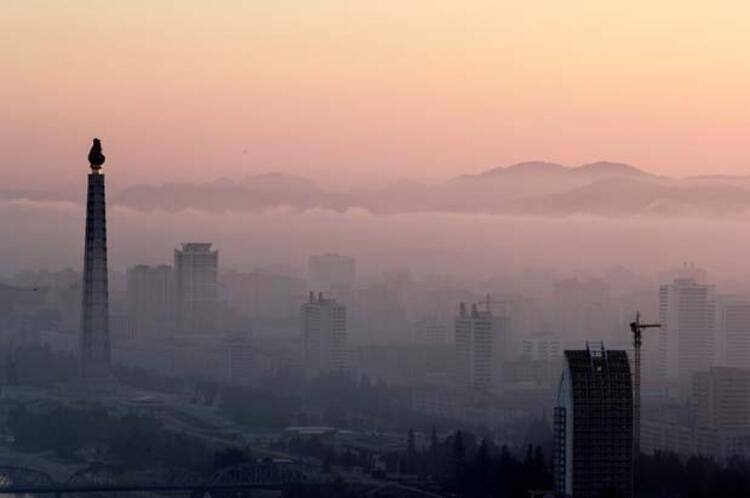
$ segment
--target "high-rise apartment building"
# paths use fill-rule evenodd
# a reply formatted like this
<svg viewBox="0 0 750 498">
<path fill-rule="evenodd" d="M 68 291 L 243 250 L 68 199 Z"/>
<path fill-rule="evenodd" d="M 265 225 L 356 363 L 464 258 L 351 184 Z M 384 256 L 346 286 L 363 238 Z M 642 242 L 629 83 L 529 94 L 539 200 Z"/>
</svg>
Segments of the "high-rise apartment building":
<svg viewBox="0 0 750 498">
<path fill-rule="evenodd" d="M 716 303 L 716 312 L 717 346 L 721 365 L 738 368 L 750 368 L 750 301 L 732 296 L 721 296 Z"/>
<path fill-rule="evenodd" d="M 223 298 L 231 308 L 256 319 L 261 318 L 293 318 L 297 316 L 300 304 L 305 301 L 306 287 L 306 282 L 302 279 L 265 269 L 257 269 L 250 273 L 233 271 L 221 272 L 220 281 Z"/>
<path fill-rule="evenodd" d="M 443 322 L 438 318 L 434 316 L 426 316 L 418 320 L 414 325 L 414 338 L 417 343 L 427 345 L 443 345 L 446 341 L 446 328 Z"/>
<path fill-rule="evenodd" d="M 540 333 L 523 339 L 521 343 L 521 359 L 528 361 L 555 361 L 560 359 L 563 355 L 561 340 L 559 336 L 551 333 Z"/>
<path fill-rule="evenodd" d="M 334 299 L 326 298 L 321 292 L 317 296 L 310 291 L 308 302 L 301 306 L 302 332 L 304 345 L 305 367 L 309 376 L 320 372 L 343 371 L 348 367 L 347 331 L 347 308 Z"/>
<path fill-rule="evenodd" d="M 183 333 L 211 333 L 215 331 L 217 319 L 218 261 L 218 251 L 211 249 L 211 243 L 183 243 L 181 249 L 174 249 L 174 265 L 176 289 L 176 309 L 178 330 Z"/>
<path fill-rule="evenodd" d="M 659 286 L 659 320 L 662 326 L 658 333 L 658 359 L 657 374 L 672 380 L 688 381 L 693 373 L 707 370 L 714 364 L 716 355 L 714 290 L 713 286 L 699 283 L 694 278 L 677 278 L 670 284 Z"/>
<path fill-rule="evenodd" d="M 459 313 L 455 320 L 456 377 L 459 385 L 481 391 L 499 390 L 502 386 L 502 372 L 503 362 L 507 357 L 509 344 L 510 326 L 510 317 L 494 315 L 490 309 L 480 310 L 474 304 L 468 312 L 465 303 L 460 303 Z"/>
<path fill-rule="evenodd" d="M 745 369 L 722 367 L 715 367 L 706 372 L 700 372 L 693 375 L 691 399 L 695 412 L 697 425 L 726 433 L 750 435 L 750 370 Z"/>
<path fill-rule="evenodd" d="M 251 385 L 256 381 L 257 367 L 257 361 L 255 348 L 251 341 L 247 338 L 239 336 L 227 337 L 223 342 L 226 349 L 226 379 L 233 383 L 244 385 Z"/>
<path fill-rule="evenodd" d="M 602 345 L 599 349 L 566 350 L 564 367 L 559 386 L 557 404 L 554 411 L 553 460 L 554 489 L 557 496 L 580 498 L 598 498 L 604 496 L 631 497 L 633 482 L 633 397 L 630 365 L 625 351 L 607 350 Z"/>
<path fill-rule="evenodd" d="M 134 322 L 136 336 L 140 339 L 144 337 L 160 332 L 173 326 L 174 316 L 175 285 L 172 267 L 165 265 L 152 266 L 146 265 L 137 265 L 128 269 L 127 274 L 127 289 L 126 294 L 128 311 Z"/>
</svg>

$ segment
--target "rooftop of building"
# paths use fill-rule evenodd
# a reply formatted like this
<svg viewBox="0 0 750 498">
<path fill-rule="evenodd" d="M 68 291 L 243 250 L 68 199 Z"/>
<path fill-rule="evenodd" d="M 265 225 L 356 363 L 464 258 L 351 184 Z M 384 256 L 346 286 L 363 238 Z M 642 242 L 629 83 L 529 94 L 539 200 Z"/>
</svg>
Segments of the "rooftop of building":
<svg viewBox="0 0 750 498">
<path fill-rule="evenodd" d="M 182 251 L 185 252 L 210 252 L 213 243 L 207 242 L 185 242 L 181 243 Z"/>
<path fill-rule="evenodd" d="M 329 298 L 324 296 L 323 292 L 316 293 L 312 291 L 309 292 L 308 300 L 306 304 L 321 305 L 336 305 L 337 303 L 336 298 Z"/>
<path fill-rule="evenodd" d="M 565 350 L 565 357 L 575 398 L 581 397 L 586 398 L 603 396 L 607 397 L 628 395 L 632 398 L 632 383 L 630 365 L 626 351 L 622 350 L 608 350 L 602 345 L 598 347 L 588 347 L 584 350 Z"/>
</svg>

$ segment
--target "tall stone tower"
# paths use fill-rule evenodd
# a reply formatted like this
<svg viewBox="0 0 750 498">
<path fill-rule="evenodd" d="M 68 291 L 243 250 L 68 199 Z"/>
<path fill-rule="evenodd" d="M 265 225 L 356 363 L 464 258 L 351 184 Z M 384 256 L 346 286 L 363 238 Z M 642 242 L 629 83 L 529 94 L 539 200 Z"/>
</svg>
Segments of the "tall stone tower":
<svg viewBox="0 0 750 498">
<path fill-rule="evenodd" d="M 109 380 L 111 375 L 110 362 L 107 249 L 105 191 L 105 177 L 101 170 L 104 161 L 99 140 L 94 138 L 94 144 L 89 154 L 91 171 L 88 176 L 86 211 L 85 244 L 80 344 L 81 374 L 83 380 L 94 381 Z"/>
</svg>

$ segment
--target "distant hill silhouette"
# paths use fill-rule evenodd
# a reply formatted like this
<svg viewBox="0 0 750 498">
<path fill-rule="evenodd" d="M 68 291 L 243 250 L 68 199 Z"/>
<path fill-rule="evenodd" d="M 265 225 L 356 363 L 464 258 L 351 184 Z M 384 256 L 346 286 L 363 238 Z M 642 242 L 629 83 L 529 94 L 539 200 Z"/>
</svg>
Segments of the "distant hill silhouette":
<svg viewBox="0 0 750 498">
<path fill-rule="evenodd" d="M 623 163 L 601 161 L 582 165 L 574 169 L 577 173 L 598 176 L 616 176 L 643 177 L 651 177 L 655 176 L 634 166 Z"/>
<path fill-rule="evenodd" d="M 502 166 L 490 169 L 475 175 L 465 175 L 463 178 L 491 177 L 501 175 L 512 175 L 545 174 L 567 174 L 575 168 L 568 168 L 556 163 L 540 161 L 528 161 L 506 166 Z"/>
<path fill-rule="evenodd" d="M 285 206 L 301 209 L 321 208 L 342 211 L 354 203 L 344 194 L 323 191 L 312 182 L 304 178 L 276 173 L 269 173 L 245 178 L 237 182 L 224 179 L 202 184 L 186 183 L 170 183 L 158 186 L 148 185 L 139 185 L 126 189 L 114 197 L 114 203 L 140 210 L 156 210 L 177 211 L 191 209 L 212 212 L 241 211 L 258 211 L 269 208 Z"/>
<path fill-rule="evenodd" d="M 339 211 L 350 209 L 364 209 L 379 215 L 419 212 L 483 213 L 518 216 L 562 217 L 580 214 L 604 217 L 681 216 L 708 217 L 744 215 L 750 211 L 750 176 L 700 176 L 678 179 L 654 175 L 628 164 L 612 162 L 597 162 L 571 167 L 549 162 L 531 161 L 460 176 L 437 184 L 425 184 L 413 181 L 401 181 L 382 188 L 347 192 L 330 191 L 303 177 L 274 173 L 255 175 L 239 180 L 219 179 L 206 183 L 177 182 L 160 185 L 138 185 L 127 188 L 112 197 L 112 203 L 141 211 L 163 210 L 172 212 L 192 209 L 207 212 L 256 212 L 281 207 L 298 210 L 321 209 Z M 0 190 L 0 199 L 59 200 L 59 196 L 37 192 Z"/>
<path fill-rule="evenodd" d="M 551 175 L 571 177 L 575 176 L 594 177 L 617 176 L 630 176 L 651 177 L 652 175 L 628 164 L 602 161 L 590 163 L 575 167 L 567 167 L 556 163 L 539 161 L 531 161 L 518 163 L 505 167 L 499 167 L 484 171 L 476 175 L 466 175 L 461 178 L 484 178 L 502 175 L 506 176 L 537 175 Z"/>
</svg>

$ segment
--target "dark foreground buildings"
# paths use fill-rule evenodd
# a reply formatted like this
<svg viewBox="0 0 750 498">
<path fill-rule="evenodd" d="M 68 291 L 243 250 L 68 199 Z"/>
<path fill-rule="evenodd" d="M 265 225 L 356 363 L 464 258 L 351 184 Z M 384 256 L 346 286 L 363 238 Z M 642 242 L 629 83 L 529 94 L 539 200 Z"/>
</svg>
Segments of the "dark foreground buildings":
<svg viewBox="0 0 750 498">
<path fill-rule="evenodd" d="M 633 398 L 630 368 L 626 351 L 606 350 L 602 345 L 599 349 L 573 350 L 565 351 L 565 362 L 559 386 L 557 406 L 554 415 L 554 455 L 553 460 L 554 484 L 556 495 L 562 497 L 585 498 L 615 497 L 632 498 L 633 477 Z"/>
</svg>

